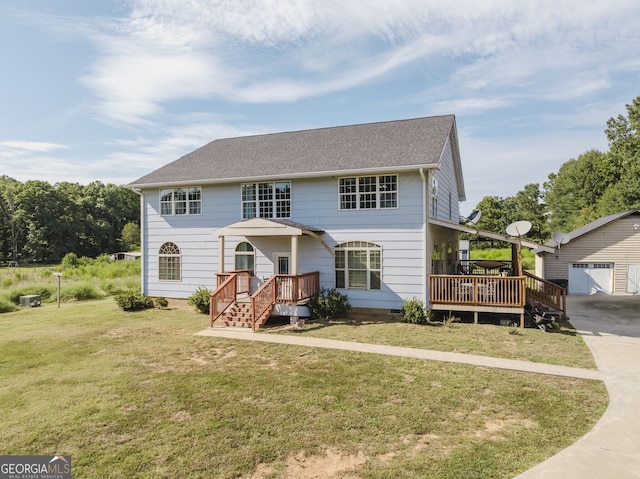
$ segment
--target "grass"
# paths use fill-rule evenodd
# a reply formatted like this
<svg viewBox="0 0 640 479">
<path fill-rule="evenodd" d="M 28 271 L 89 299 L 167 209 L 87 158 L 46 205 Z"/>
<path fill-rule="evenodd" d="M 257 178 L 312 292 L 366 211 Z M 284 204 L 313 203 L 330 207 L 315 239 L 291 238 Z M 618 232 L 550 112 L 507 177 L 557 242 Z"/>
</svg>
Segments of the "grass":
<svg viewBox="0 0 640 479">
<path fill-rule="evenodd" d="M 112 298 L 63 304 L 59 309 L 52 303 L 0 315 L 0 442 L 3 454 L 71 454 L 75 478 L 263 478 L 336 476 L 372 479 L 395 478 L 511 478 L 567 446 L 590 430 L 607 407 L 606 390 L 601 382 L 572 379 L 410 359 L 193 336 L 207 325 L 207 318 L 190 310 L 173 309 L 123 313 Z M 411 329 L 405 324 L 393 324 L 389 336 L 410 332 L 432 337 L 436 328 Z M 467 330 L 456 326 L 450 333 L 462 336 L 482 330 L 485 326 Z M 381 328 L 386 325 L 360 325 L 360 330 Z M 338 325 L 318 330 L 336 332 Z"/>
<path fill-rule="evenodd" d="M 73 267 L 64 267 L 60 265 L 38 265 L 15 268 L 0 268 L 0 313 L 15 310 L 21 296 L 31 294 L 40 294 L 43 302 L 57 302 L 58 284 L 58 278 L 52 273 L 62 272 L 60 284 L 60 296 L 61 302 L 79 301 L 90 299 L 95 299 L 117 294 L 129 290 L 140 290 L 140 263 L 136 261 L 125 261 L 111 262 L 107 260 L 95 259 L 83 259 L 83 263 Z"/>
<path fill-rule="evenodd" d="M 511 248 L 489 248 L 487 249 L 475 249 L 471 251 L 470 256 L 472 261 L 481 260 L 505 260 L 503 259 L 511 260 L 512 254 Z M 522 248 L 521 253 L 524 270 L 535 270 L 535 255 L 529 248 Z"/>
<path fill-rule="evenodd" d="M 536 328 L 516 328 L 486 324 L 477 325 L 459 322 L 446 326 L 441 322 L 434 322 L 424 325 L 408 324 L 399 320 L 379 321 L 363 321 L 355 319 L 312 320 L 302 329 L 285 329 L 277 332 L 281 334 L 292 334 L 350 341 L 437 350 L 529 361 L 581 368 L 596 369 L 594 359 L 582 338 L 568 322 L 562 321 L 553 332 L 545 333 Z"/>
</svg>

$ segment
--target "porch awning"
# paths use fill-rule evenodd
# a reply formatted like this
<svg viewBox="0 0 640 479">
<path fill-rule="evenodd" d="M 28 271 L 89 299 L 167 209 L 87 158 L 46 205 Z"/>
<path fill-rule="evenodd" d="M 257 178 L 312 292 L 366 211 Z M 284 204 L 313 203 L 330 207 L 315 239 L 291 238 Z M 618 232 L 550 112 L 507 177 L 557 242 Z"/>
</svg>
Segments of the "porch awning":
<svg viewBox="0 0 640 479">
<path fill-rule="evenodd" d="M 516 238 L 471 227 L 464 225 L 441 220 L 430 218 L 428 223 L 438 226 L 478 235 L 494 239 L 524 246 L 535 250 L 553 253 L 555 252 L 555 248 L 545 245 L 537 243 L 521 238 Z"/>
<path fill-rule="evenodd" d="M 243 236 L 248 237 L 271 236 L 297 236 L 308 235 L 316 238 L 325 233 L 321 229 L 287 220 L 283 219 L 250 218 L 213 231 L 215 236 Z"/>
</svg>

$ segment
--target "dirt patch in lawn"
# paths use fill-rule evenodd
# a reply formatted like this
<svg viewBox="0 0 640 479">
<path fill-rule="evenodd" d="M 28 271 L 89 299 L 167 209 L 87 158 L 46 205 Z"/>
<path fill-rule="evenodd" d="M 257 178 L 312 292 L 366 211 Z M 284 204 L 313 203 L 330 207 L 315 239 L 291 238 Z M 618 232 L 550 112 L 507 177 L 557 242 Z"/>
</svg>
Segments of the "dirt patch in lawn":
<svg viewBox="0 0 640 479">
<path fill-rule="evenodd" d="M 349 473 L 366 462 L 367 458 L 364 454 L 360 453 L 356 455 L 347 455 L 334 451 L 327 451 L 325 455 L 319 456 L 308 456 L 303 452 L 287 458 L 284 474 L 277 476 L 286 479 L 358 479 L 356 472 Z M 276 468 L 270 465 L 263 464 L 258 466 L 255 472 L 251 475 L 251 479 L 264 479 L 268 477 L 273 477 L 272 474 L 276 472 Z"/>
</svg>

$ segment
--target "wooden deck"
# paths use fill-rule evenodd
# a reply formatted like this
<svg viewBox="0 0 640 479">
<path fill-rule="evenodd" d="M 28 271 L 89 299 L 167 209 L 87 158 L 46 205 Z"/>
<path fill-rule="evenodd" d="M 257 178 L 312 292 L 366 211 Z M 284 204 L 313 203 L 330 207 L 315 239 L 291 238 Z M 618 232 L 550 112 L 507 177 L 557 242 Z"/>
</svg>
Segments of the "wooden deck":
<svg viewBox="0 0 640 479">
<path fill-rule="evenodd" d="M 566 314 L 566 290 L 559 286 L 536 277 L 525 272 L 522 276 L 464 275 L 429 275 L 429 300 L 432 310 L 474 312 L 474 323 L 478 323 L 478 313 L 482 312 L 493 313 L 503 313 L 519 315 L 520 327 L 524 327 L 525 309 L 529 300 L 533 299 L 546 306 L 561 311 Z"/>
</svg>

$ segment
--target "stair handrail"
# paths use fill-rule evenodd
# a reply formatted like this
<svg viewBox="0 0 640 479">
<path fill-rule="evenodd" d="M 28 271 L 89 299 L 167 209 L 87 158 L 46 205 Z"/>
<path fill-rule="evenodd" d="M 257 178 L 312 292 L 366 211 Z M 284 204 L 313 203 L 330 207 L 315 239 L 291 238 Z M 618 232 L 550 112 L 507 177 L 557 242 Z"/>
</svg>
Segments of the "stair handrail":
<svg viewBox="0 0 640 479">
<path fill-rule="evenodd" d="M 540 303 L 563 313 L 566 318 L 566 301 L 567 289 L 557 284 L 543 279 L 525 271 L 524 274 L 527 284 L 527 295 Z"/>
<path fill-rule="evenodd" d="M 277 282 L 277 275 L 274 275 L 262 284 L 258 290 L 251 296 L 251 310 L 252 328 L 255 332 L 255 326 L 257 321 L 262 319 L 263 315 L 276 305 Z"/>
<path fill-rule="evenodd" d="M 214 323 L 224 312 L 229 306 L 235 302 L 237 294 L 237 273 L 234 272 L 229 274 L 227 278 L 210 294 L 210 327 L 212 327 Z"/>
</svg>

